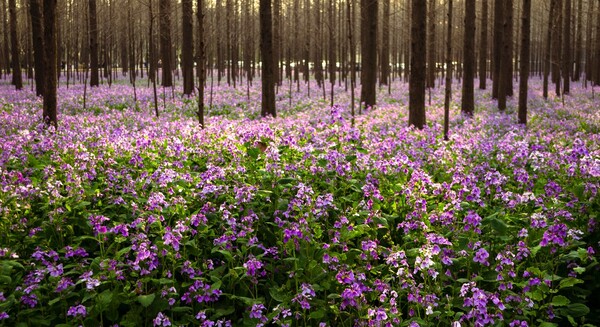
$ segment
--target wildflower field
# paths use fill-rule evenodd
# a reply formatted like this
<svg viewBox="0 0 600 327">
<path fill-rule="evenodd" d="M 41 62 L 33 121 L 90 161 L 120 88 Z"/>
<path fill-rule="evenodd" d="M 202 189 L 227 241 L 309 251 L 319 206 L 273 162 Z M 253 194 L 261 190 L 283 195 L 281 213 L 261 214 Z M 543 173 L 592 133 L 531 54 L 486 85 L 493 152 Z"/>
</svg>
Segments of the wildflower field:
<svg viewBox="0 0 600 327">
<path fill-rule="evenodd" d="M 89 89 L 83 109 L 83 85 L 59 88 L 59 128 L 45 129 L 41 123 L 41 101 L 30 90 L 17 92 L 4 80 L 0 86 L 0 326 L 547 326 L 600 326 L 600 232 L 600 100 L 591 88 L 574 87 L 570 97 L 542 99 L 539 79 L 531 82 L 528 128 L 516 124 L 516 97 L 510 100 L 507 113 L 499 113 L 488 91 L 476 90 L 476 112 L 472 120 L 460 116 L 459 101 L 452 104 L 449 142 L 442 139 L 443 88 L 434 89 L 427 110 L 428 127 L 421 131 L 407 127 L 408 84 L 397 83 L 379 92 L 377 109 L 363 111 L 351 125 L 349 97 L 342 86 L 336 86 L 336 106 L 330 107 L 315 84 L 309 98 L 306 88 L 288 90 L 284 83 L 277 96 L 278 118 L 260 119 L 260 84 L 238 89 L 215 85 L 204 130 L 196 124 L 196 101 L 159 90 L 159 118 L 154 117 L 152 88 L 138 87 L 135 103 L 131 86 L 117 85 Z"/>
</svg>

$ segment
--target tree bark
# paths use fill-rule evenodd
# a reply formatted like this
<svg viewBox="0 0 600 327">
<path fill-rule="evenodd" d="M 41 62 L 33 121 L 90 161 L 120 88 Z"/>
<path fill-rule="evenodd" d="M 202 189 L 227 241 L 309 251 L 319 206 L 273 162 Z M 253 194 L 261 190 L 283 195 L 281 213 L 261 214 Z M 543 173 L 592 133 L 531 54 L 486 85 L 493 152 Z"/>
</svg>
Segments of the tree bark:
<svg viewBox="0 0 600 327">
<path fill-rule="evenodd" d="M 390 0 L 383 0 L 383 20 L 381 52 L 380 69 L 380 85 L 388 85 L 390 70 L 389 66 L 390 60 Z"/>
<path fill-rule="evenodd" d="M 435 57 L 436 51 L 434 51 L 435 47 L 435 40 L 436 36 L 435 32 L 436 22 L 436 4 L 437 0 L 428 0 L 429 2 L 428 13 L 429 11 L 428 19 L 429 25 L 427 31 L 427 50 L 428 48 L 427 57 L 427 73 L 426 88 L 435 88 L 435 80 L 436 66 Z"/>
<path fill-rule="evenodd" d="M 476 18 L 475 7 L 475 0 L 466 0 L 465 5 L 465 11 L 464 26 L 465 30 L 463 40 L 463 72 L 462 95 L 461 111 L 466 115 L 472 117 L 474 112 L 474 94 L 475 62 L 475 22 Z"/>
<path fill-rule="evenodd" d="M 451 98 L 452 84 L 451 72 L 452 68 L 452 13 L 452 0 L 448 0 L 448 17 L 446 43 L 446 68 L 445 89 L 444 112 L 444 140 L 449 141 L 449 110 Z"/>
<path fill-rule="evenodd" d="M 88 4 L 89 26 L 89 35 L 90 57 L 90 87 L 99 86 L 98 47 L 98 30 L 97 19 L 96 0 L 89 0 Z"/>
<path fill-rule="evenodd" d="M 198 35 L 198 41 L 199 45 L 197 51 L 197 66 L 199 67 L 198 74 L 198 111 L 197 113 L 199 124 L 203 129 L 204 125 L 204 88 L 206 75 L 205 70 L 205 57 L 204 24 L 204 0 L 197 0 L 197 13 Z"/>
<path fill-rule="evenodd" d="M 498 109 L 503 112 L 506 108 L 506 97 L 511 95 L 512 83 L 512 24 L 513 0 L 503 0 L 503 26 L 502 39 L 503 43 L 502 50 L 500 57 L 499 69 L 500 69 L 498 92 Z"/>
<path fill-rule="evenodd" d="M 493 71 L 492 98 L 494 99 L 498 99 L 498 93 L 500 84 L 501 66 L 501 56 L 503 49 L 503 34 L 504 30 L 503 26 L 504 20 L 504 0 L 495 0 L 494 7 L 494 30 L 493 59 Z"/>
<path fill-rule="evenodd" d="M 12 83 L 17 90 L 21 90 L 23 87 L 21 70 L 20 57 L 20 48 L 18 36 L 17 31 L 17 19 L 16 0 L 8 0 L 9 8 L 10 26 L 11 48 L 12 72 Z"/>
<path fill-rule="evenodd" d="M 531 30 L 530 26 L 531 24 L 531 0 L 523 0 L 521 32 L 521 44 L 520 55 L 521 59 L 520 63 L 519 74 L 520 79 L 519 84 L 518 120 L 520 124 L 527 125 L 527 109 L 528 87 L 528 82 L 530 66 L 530 50 L 531 36 L 530 38 Z"/>
<path fill-rule="evenodd" d="M 265 117 L 269 115 L 275 117 L 276 113 L 275 107 L 274 72 L 273 44 L 272 21 L 272 17 L 271 0 L 260 0 L 260 5 L 259 9 L 260 13 L 260 42 L 262 66 L 262 92 L 261 115 Z"/>
<path fill-rule="evenodd" d="M 479 77 L 480 81 L 479 86 L 480 89 L 486 89 L 487 79 L 488 39 L 488 0 L 482 0 L 482 12 L 480 45 L 479 58 Z"/>
<path fill-rule="evenodd" d="M 44 44 L 42 8 L 41 9 L 39 0 L 29 0 L 29 9 L 31 18 L 34 59 L 34 67 L 36 90 L 36 96 L 44 96 L 44 84 L 45 86 L 44 77 Z"/>
<path fill-rule="evenodd" d="M 43 0 L 44 37 L 45 58 L 44 62 L 45 92 L 43 99 L 43 121 L 48 126 L 52 125 L 56 128 L 58 123 L 57 116 L 57 59 L 56 24 L 56 12 L 57 0 Z"/>
<path fill-rule="evenodd" d="M 376 106 L 377 60 L 377 23 L 378 5 L 377 0 L 361 0 L 361 99 L 361 103 L 364 103 L 365 108 Z"/>
<path fill-rule="evenodd" d="M 193 46 L 193 21 L 192 0 L 182 0 L 182 56 L 183 94 L 188 95 L 192 94 L 194 86 L 194 76 L 193 69 L 194 71 Z"/>
<path fill-rule="evenodd" d="M 171 55 L 172 51 L 171 44 L 171 21 L 170 17 L 171 13 L 171 0 L 159 0 L 159 17 L 161 49 L 162 75 L 162 87 L 170 87 L 173 85 L 172 76 L 172 60 Z"/>
<path fill-rule="evenodd" d="M 426 121 L 425 108 L 425 73 L 426 67 L 425 63 L 427 50 L 425 45 L 426 33 L 427 9 L 426 1 L 420 0 L 412 0 L 411 34 L 411 60 L 409 87 L 409 124 L 419 129 L 423 129 Z"/>
<path fill-rule="evenodd" d="M 571 0 L 565 0 L 564 16 L 563 33 L 563 51 L 562 55 L 563 59 L 562 61 L 563 65 L 562 69 L 563 75 L 563 94 L 570 94 L 570 82 L 572 69 L 571 50 Z"/>
<path fill-rule="evenodd" d="M 583 27 L 582 23 L 583 9 L 583 0 L 578 0 L 577 17 L 577 23 L 575 53 L 575 70 L 573 76 L 573 81 L 579 81 L 581 76 L 582 67 L 583 47 L 583 33 L 582 29 Z"/>
</svg>

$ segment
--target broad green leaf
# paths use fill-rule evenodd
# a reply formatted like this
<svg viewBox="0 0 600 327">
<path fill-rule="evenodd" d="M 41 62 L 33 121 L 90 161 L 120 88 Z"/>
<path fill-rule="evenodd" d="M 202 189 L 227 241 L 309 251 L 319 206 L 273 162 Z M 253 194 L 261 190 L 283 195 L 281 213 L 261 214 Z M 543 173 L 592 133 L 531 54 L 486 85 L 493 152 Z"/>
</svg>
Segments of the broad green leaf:
<svg viewBox="0 0 600 327">
<path fill-rule="evenodd" d="M 137 300 L 142 306 L 146 308 L 150 306 L 153 302 L 155 298 L 156 295 L 154 294 L 150 294 L 148 295 L 142 295 L 138 296 Z"/>
</svg>

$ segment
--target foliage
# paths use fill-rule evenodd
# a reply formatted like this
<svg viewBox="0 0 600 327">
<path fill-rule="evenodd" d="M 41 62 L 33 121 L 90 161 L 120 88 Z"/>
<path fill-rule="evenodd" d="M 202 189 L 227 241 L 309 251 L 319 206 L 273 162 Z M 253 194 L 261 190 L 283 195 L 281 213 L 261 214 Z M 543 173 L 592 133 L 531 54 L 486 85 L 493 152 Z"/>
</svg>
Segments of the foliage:
<svg viewBox="0 0 600 327">
<path fill-rule="evenodd" d="M 122 86 L 112 96 L 93 95 L 89 107 L 99 109 L 68 115 L 70 108 L 77 108 L 78 96 L 64 94 L 60 129 L 46 130 L 36 123 L 38 100 L 19 94 L 7 94 L 0 118 L 0 323 L 9 326 L 109 326 L 227 325 L 324 326 L 487 326 L 542 326 L 598 324 L 598 278 L 600 155 L 597 112 L 592 101 L 536 102 L 528 130 L 515 124 L 515 118 L 494 113 L 493 104 L 478 93 L 479 108 L 474 119 L 454 118 L 450 142 L 441 140 L 441 106 L 433 105 L 429 127 L 422 132 L 406 127 L 405 108 L 389 103 L 358 117 L 354 128 L 344 107 L 316 106 L 293 104 L 283 118 L 258 120 L 236 119 L 239 113 L 225 96 L 202 131 L 188 115 L 172 109 L 157 120 L 147 113 L 153 109 L 140 89 L 141 112 L 123 107 Z M 169 106 L 194 110 L 193 99 L 175 100 Z M 393 97 L 406 104 L 402 87 Z M 434 103 L 441 103 L 441 94 L 434 94 Z"/>
</svg>

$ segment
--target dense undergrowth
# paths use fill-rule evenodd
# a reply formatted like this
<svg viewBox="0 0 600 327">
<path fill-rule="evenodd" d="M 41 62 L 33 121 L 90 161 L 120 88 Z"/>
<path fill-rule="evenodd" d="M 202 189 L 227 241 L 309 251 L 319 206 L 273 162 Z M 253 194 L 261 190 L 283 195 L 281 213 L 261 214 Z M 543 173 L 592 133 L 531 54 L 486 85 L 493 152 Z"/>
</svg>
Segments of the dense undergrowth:
<svg viewBox="0 0 600 327">
<path fill-rule="evenodd" d="M 600 310 L 592 304 L 600 301 L 598 214 L 600 210 L 600 114 L 589 90 L 576 89 L 569 98 L 542 100 L 534 82 L 530 102 L 530 126 L 526 129 L 516 124 L 514 113 L 500 114 L 486 92 L 477 93 L 475 119 L 464 119 L 453 106 L 450 142 L 441 139 L 442 92 L 435 90 L 427 113 L 429 124 L 423 132 L 406 127 L 407 86 L 395 84 L 391 94 L 380 93 L 380 106 L 357 117 L 353 128 L 344 94 L 336 97 L 341 106 L 328 107 L 324 100 L 309 99 L 304 90 L 290 99 L 284 89 L 279 96 L 280 118 L 257 120 L 258 106 L 258 85 L 248 90 L 217 89 L 205 129 L 199 129 L 194 120 L 195 100 L 164 97 L 159 118 L 154 118 L 150 89 L 138 89 L 138 104 L 133 103 L 131 88 L 124 86 L 103 87 L 92 91 L 83 111 L 80 87 L 60 88 L 60 128 L 55 131 L 42 128 L 40 124 L 41 102 L 30 93 L 0 89 L 0 324 L 8 326 L 181 326 L 575 326 L 600 324 Z"/>
</svg>

